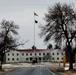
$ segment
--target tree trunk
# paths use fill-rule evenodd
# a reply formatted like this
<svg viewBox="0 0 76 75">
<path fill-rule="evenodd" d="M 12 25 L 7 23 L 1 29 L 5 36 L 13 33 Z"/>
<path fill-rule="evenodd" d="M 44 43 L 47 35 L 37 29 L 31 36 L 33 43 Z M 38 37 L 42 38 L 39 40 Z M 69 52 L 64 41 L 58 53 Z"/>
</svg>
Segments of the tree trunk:
<svg viewBox="0 0 76 75">
<path fill-rule="evenodd" d="M 73 70 L 73 61 L 74 55 L 73 54 L 71 45 L 69 44 L 68 48 L 69 58 L 69 70 Z"/>
<path fill-rule="evenodd" d="M 69 66 L 69 70 L 73 70 L 73 59 L 74 58 L 70 59 Z"/>
<path fill-rule="evenodd" d="M 2 66 L 4 57 L 4 54 L 2 54 L 1 57 L 0 69 L 1 70 L 2 70 Z"/>
<path fill-rule="evenodd" d="M 70 58 L 69 63 L 69 70 L 73 70 L 73 59 L 74 57 L 72 52 L 70 50 L 70 52 L 69 55 L 70 53 L 69 58 Z"/>
<path fill-rule="evenodd" d="M 0 69 L 2 72 L 2 64 L 0 64 Z"/>
</svg>

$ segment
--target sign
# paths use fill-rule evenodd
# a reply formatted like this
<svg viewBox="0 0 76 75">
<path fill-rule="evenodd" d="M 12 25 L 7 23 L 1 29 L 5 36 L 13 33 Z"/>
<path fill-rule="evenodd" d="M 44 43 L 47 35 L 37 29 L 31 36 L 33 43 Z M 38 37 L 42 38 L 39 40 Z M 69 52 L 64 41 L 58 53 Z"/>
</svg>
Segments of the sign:
<svg viewBox="0 0 76 75">
<path fill-rule="evenodd" d="M 62 61 L 63 59 L 62 63 L 63 61 L 63 67 L 65 67 L 66 60 L 66 56 L 63 56 Z"/>
<path fill-rule="evenodd" d="M 66 56 L 63 56 L 62 61 L 64 64 L 66 61 Z"/>
</svg>

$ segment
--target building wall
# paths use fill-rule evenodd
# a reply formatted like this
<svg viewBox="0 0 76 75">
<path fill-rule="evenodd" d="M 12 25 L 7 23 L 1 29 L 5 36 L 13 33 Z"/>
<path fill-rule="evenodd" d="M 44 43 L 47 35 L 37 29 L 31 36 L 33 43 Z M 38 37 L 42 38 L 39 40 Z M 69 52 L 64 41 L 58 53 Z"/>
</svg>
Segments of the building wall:
<svg viewBox="0 0 76 75">
<path fill-rule="evenodd" d="M 11 51 L 7 53 L 6 54 L 6 61 L 7 63 L 12 62 L 10 63 L 16 62 L 20 62 L 20 53 L 16 51 Z"/>
<path fill-rule="evenodd" d="M 56 50 L 49 51 L 35 52 L 36 53 L 30 52 L 23 52 L 15 51 L 11 51 L 7 53 L 6 54 L 6 63 L 10 63 L 19 62 L 32 62 L 34 58 L 37 59 L 37 62 L 43 61 L 42 62 L 48 61 L 55 62 L 62 62 L 62 57 L 64 56 L 65 52 L 61 50 L 56 49 Z M 49 54 L 49 55 L 48 56 L 48 54 Z M 50 58 L 51 58 L 51 59 L 50 60 Z"/>
<path fill-rule="evenodd" d="M 51 53 L 51 58 L 52 56 L 51 61 L 54 62 L 62 62 L 62 59 L 65 54 L 65 52 L 61 50 L 55 49 L 57 50 L 52 50 Z"/>
<path fill-rule="evenodd" d="M 10 63 L 19 62 L 32 62 L 33 58 L 37 58 L 37 60 L 38 62 L 43 61 L 47 61 L 47 59 L 45 59 L 45 55 L 46 55 L 50 52 L 34 52 L 36 53 L 28 52 L 30 53 L 26 52 L 21 52 L 15 51 L 11 51 L 7 53 L 6 54 L 6 63 Z"/>
</svg>

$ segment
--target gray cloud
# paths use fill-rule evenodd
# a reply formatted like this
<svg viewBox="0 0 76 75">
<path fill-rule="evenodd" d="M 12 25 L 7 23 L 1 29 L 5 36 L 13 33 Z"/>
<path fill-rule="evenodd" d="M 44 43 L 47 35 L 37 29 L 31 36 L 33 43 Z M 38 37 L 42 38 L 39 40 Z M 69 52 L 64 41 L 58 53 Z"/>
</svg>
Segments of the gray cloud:
<svg viewBox="0 0 76 75">
<path fill-rule="evenodd" d="M 20 28 L 19 31 L 19 35 L 23 41 L 29 40 L 29 42 L 24 45 L 26 46 L 22 47 L 18 47 L 21 48 L 31 48 L 31 47 L 34 43 L 34 33 L 33 33 L 34 31 L 34 10 L 39 16 L 35 18 L 36 19 L 40 22 L 39 23 L 43 24 L 45 23 L 43 19 L 44 17 L 44 13 L 46 13 L 48 8 L 48 6 L 53 5 L 57 2 L 66 3 L 64 2 L 69 3 L 76 3 L 76 1 L 74 0 L 0 0 L 0 21 L 2 21 L 2 19 L 11 20 L 12 20 L 17 24 L 18 24 Z M 46 46 L 43 41 L 43 37 L 41 40 L 38 35 L 38 34 L 40 30 L 38 27 L 39 24 L 35 24 L 36 26 L 36 44 L 37 48 L 46 48 Z"/>
</svg>

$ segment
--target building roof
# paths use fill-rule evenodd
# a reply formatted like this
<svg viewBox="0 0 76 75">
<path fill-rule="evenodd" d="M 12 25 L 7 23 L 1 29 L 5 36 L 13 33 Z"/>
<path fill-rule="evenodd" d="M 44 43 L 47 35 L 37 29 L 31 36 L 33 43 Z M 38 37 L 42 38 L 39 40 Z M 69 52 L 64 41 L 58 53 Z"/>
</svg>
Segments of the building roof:
<svg viewBox="0 0 76 75">
<path fill-rule="evenodd" d="M 23 52 L 29 52 L 27 53 L 36 52 L 50 52 L 52 50 L 44 49 L 35 49 L 37 50 L 29 49 L 19 49 L 16 51 Z"/>
</svg>

